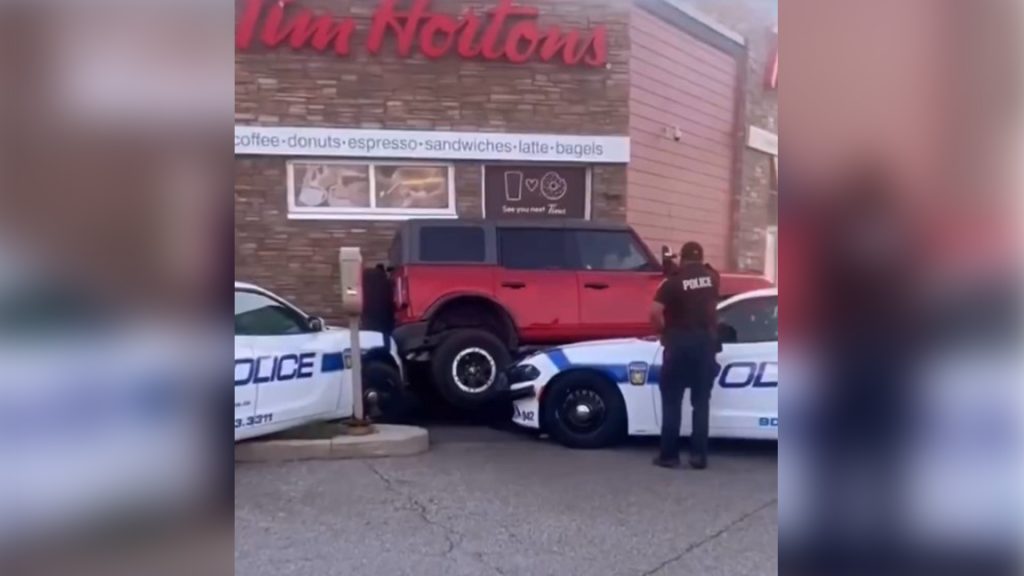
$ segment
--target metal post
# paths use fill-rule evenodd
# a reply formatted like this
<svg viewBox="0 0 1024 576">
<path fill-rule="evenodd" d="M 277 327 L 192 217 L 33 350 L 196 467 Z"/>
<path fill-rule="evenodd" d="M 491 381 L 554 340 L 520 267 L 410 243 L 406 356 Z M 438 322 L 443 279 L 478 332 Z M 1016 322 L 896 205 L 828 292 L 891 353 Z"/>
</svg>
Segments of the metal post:
<svg viewBox="0 0 1024 576">
<path fill-rule="evenodd" d="M 360 341 L 360 319 L 363 307 L 362 260 L 359 248 L 351 247 L 341 247 L 339 251 L 339 265 L 341 285 L 342 310 L 349 320 L 351 376 L 353 399 L 353 418 L 348 427 L 349 434 L 369 434 L 374 430 L 365 419 L 365 409 L 363 399 L 362 364 L 362 349 Z"/>
<path fill-rule="evenodd" d="M 360 331 L 360 325 L 359 317 L 351 315 L 349 324 L 351 339 L 351 360 L 354 419 L 358 422 L 364 422 L 364 417 L 363 392 L 362 377 Z"/>
</svg>

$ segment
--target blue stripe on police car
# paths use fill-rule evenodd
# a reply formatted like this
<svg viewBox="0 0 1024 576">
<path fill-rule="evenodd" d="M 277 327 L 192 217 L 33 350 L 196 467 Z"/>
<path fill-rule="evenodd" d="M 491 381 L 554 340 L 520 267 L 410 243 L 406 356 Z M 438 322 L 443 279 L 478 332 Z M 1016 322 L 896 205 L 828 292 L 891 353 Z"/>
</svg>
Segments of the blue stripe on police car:
<svg viewBox="0 0 1024 576">
<path fill-rule="evenodd" d="M 564 351 L 556 348 L 544 353 L 560 372 L 570 369 L 592 369 L 603 373 L 618 384 L 641 385 L 656 385 L 660 383 L 662 366 L 658 364 L 649 365 L 644 362 L 632 362 L 627 364 L 575 363 L 568 359 Z M 719 387 L 732 389 L 747 388 L 778 388 L 777 377 L 769 376 L 773 372 L 777 373 L 777 361 L 738 361 L 729 363 L 723 366 L 716 364 L 715 378 Z M 642 379 L 638 376 L 646 369 L 646 378 Z"/>
<path fill-rule="evenodd" d="M 348 362 L 345 361 L 344 354 L 349 352 L 346 349 L 345 353 L 329 353 L 323 355 L 321 365 L 321 371 L 325 373 L 340 371 L 348 367 Z"/>
</svg>

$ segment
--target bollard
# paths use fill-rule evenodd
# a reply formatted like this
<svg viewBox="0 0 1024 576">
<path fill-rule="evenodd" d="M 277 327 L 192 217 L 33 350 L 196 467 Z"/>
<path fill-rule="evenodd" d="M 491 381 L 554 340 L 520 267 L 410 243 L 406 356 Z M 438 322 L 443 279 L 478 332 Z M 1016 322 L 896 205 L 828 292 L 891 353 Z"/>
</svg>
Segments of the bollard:
<svg viewBox="0 0 1024 576">
<path fill-rule="evenodd" d="M 373 430 L 365 416 L 363 401 L 362 370 L 362 351 L 360 339 L 360 321 L 363 303 L 362 276 L 362 261 L 360 248 L 342 247 L 339 252 L 339 266 L 341 286 L 342 307 L 349 320 L 350 340 L 351 376 L 353 396 L 353 420 L 347 424 L 348 433 L 354 435 L 370 434 Z"/>
</svg>

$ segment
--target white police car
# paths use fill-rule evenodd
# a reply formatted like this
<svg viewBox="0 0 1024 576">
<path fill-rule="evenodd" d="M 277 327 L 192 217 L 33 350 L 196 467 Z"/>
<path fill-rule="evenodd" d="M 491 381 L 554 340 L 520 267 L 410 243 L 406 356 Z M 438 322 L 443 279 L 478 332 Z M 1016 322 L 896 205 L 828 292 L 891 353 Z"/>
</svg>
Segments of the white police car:
<svg viewBox="0 0 1024 576">
<path fill-rule="evenodd" d="M 318 421 L 334 420 L 352 416 L 354 408 L 351 375 L 351 337 L 348 329 L 326 327 L 320 318 L 310 316 L 271 292 L 250 284 L 235 282 L 234 423 L 236 441 L 273 433 Z M 377 420 L 400 417 L 406 405 L 405 390 L 397 348 L 393 340 L 385 346 L 380 332 L 360 331 L 360 343 L 363 350 L 364 403 L 366 414 Z"/>
<path fill-rule="evenodd" d="M 569 447 L 592 448 L 608 446 L 628 435 L 660 435 L 662 408 L 657 385 L 660 379 L 662 347 L 655 339 L 619 339 L 588 342 L 547 349 L 522 360 L 506 373 L 514 406 L 513 421 L 520 426 L 542 430 Z M 776 287 L 745 293 L 723 301 L 719 306 L 720 327 L 727 336 L 723 340 L 723 350 L 717 357 L 718 368 L 711 397 L 710 437 L 778 440 L 778 295 Z M 688 391 L 684 400 L 681 435 L 688 436 L 692 427 Z"/>
</svg>

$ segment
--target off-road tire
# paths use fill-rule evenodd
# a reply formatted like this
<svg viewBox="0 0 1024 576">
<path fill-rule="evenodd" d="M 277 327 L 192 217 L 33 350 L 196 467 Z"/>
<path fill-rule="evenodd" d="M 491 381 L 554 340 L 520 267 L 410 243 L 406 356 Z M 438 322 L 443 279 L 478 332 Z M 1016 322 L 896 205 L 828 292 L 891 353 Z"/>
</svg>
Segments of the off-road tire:
<svg viewBox="0 0 1024 576">
<path fill-rule="evenodd" d="M 510 353 L 504 342 L 491 332 L 479 329 L 457 329 L 445 336 L 434 352 L 431 360 L 433 383 L 442 397 L 453 406 L 464 409 L 475 409 L 493 402 L 500 394 L 498 383 L 499 376 L 511 362 Z"/>
</svg>

